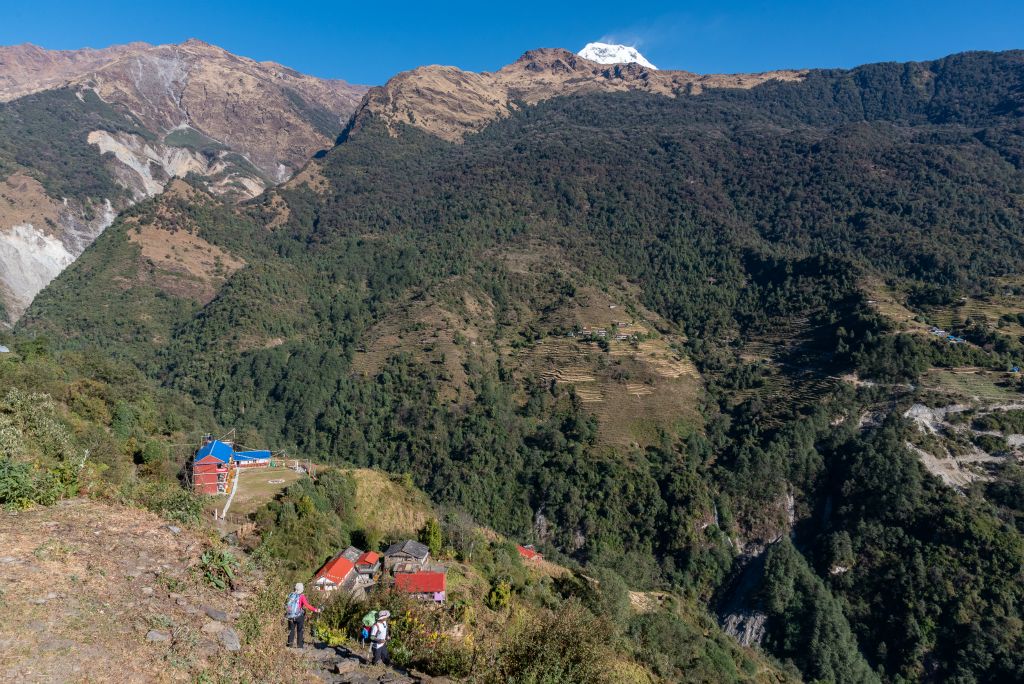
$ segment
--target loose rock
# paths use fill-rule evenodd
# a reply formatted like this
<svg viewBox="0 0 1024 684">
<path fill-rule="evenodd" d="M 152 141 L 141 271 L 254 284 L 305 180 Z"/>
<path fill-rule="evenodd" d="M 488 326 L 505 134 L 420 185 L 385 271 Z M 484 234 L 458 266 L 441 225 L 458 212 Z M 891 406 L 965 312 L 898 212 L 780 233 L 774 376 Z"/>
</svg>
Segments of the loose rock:
<svg viewBox="0 0 1024 684">
<path fill-rule="evenodd" d="M 225 649 L 231 652 L 235 652 L 241 650 L 240 638 L 234 628 L 225 625 L 218 635 L 221 642 Z"/>
<path fill-rule="evenodd" d="M 201 629 L 202 632 L 209 634 L 216 634 L 220 632 L 225 628 L 225 624 L 215 621 L 211 620 L 205 624 Z"/>
<path fill-rule="evenodd" d="M 156 630 L 150 630 L 146 636 L 146 640 L 150 642 L 165 642 L 170 641 L 171 637 L 169 633 Z"/>
<path fill-rule="evenodd" d="M 209 606 L 204 606 L 203 609 L 207 616 L 214 620 L 221 622 L 226 622 L 228 619 L 227 612 L 213 608 Z"/>
</svg>

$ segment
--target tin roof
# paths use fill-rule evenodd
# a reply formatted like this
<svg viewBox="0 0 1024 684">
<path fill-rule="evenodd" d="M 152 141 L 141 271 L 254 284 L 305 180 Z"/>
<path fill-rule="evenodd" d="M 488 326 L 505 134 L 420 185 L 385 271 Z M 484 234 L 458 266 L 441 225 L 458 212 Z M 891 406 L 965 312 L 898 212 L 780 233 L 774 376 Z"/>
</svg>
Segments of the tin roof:
<svg viewBox="0 0 1024 684">
<path fill-rule="evenodd" d="M 379 561 L 380 557 L 378 553 L 371 551 L 366 551 L 356 560 L 356 565 L 374 565 Z"/>
<path fill-rule="evenodd" d="M 543 556 L 534 549 L 530 548 L 521 545 L 517 545 L 517 549 L 520 555 L 526 560 L 532 560 L 539 559 Z"/>
<path fill-rule="evenodd" d="M 339 554 L 325 564 L 316 574 L 315 579 L 325 578 L 331 582 L 340 585 L 348 575 L 354 568 L 353 562 Z"/>
<path fill-rule="evenodd" d="M 425 559 L 429 554 L 429 549 L 421 543 L 413 540 L 408 540 L 396 543 L 390 546 L 385 553 L 385 558 L 396 554 L 403 553 L 418 559 Z"/>
<path fill-rule="evenodd" d="M 439 572 L 420 572 L 416 573 L 400 574 L 395 576 L 395 585 L 398 590 L 407 593 L 431 593 L 444 592 L 446 587 L 446 577 L 445 573 Z"/>
</svg>

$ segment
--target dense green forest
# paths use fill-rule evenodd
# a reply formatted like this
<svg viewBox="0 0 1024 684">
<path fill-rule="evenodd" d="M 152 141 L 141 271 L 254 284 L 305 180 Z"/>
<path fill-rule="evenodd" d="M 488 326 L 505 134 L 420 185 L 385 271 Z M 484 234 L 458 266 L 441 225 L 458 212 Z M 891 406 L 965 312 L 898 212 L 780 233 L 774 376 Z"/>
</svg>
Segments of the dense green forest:
<svg viewBox="0 0 1024 684">
<path fill-rule="evenodd" d="M 0 178 L 5 178 L 18 169 L 25 170 L 42 183 L 51 197 L 116 201 L 127 193 L 114 179 L 104 164 L 100 152 L 86 141 L 88 133 L 96 130 L 123 131 L 147 138 L 152 138 L 133 118 L 103 102 L 91 89 L 78 92 L 70 87 L 29 95 L 10 102 L 0 103 Z"/>
<path fill-rule="evenodd" d="M 849 371 L 880 383 L 914 383 L 931 367 L 1005 368 L 1019 359 L 1020 341 L 988 330 L 996 342 L 958 346 L 900 332 L 870 304 L 864 281 L 881 281 L 919 309 L 992 293 L 1024 266 L 1024 52 L 962 54 L 934 62 L 812 72 L 806 80 L 673 98 L 624 93 L 557 98 L 522 110 L 456 146 L 409 128 L 394 137 L 371 122 L 315 163 L 328 189 L 287 185 L 236 211 L 218 206 L 181 207 L 205 239 L 247 259 L 208 303 L 188 302 L 156 287 L 123 288 L 139 266 L 122 219 L 37 299 L 17 334 L 47 336 L 69 348 L 97 348 L 132 362 L 171 393 L 187 396 L 222 423 L 328 461 L 408 473 L 430 496 L 510 535 L 539 542 L 552 554 L 617 573 L 635 588 L 671 588 L 711 608 L 724 605 L 754 555 L 764 564 L 748 603 L 767 616 L 763 647 L 811 680 L 1001 682 L 1023 680 L 1021 481 L 1018 470 L 962 497 L 928 474 L 906 446 L 912 426 L 900 416 L 916 395 L 884 385 L 855 387 L 836 379 Z M 611 290 L 625 282 L 701 373 L 700 426 L 662 425 L 656 444 L 626 448 L 601 441 L 598 420 L 570 385 L 543 380 L 508 351 L 560 333 L 544 317 L 588 288 Z M 420 301 L 444 301 L 452 291 L 489 303 L 491 315 L 466 316 L 484 334 L 459 348 L 468 390 L 455 402 L 448 390 L 455 382 L 442 350 L 411 344 L 365 374 L 353 366 L 371 331 Z M 131 211 L 142 223 L 158 221 L 165 200 L 156 198 Z M 879 426 L 862 430 L 857 416 L 882 405 L 889 416 Z M 535 259 L 526 273 L 514 263 L 516 254 Z M 113 291 L 121 305 L 100 306 Z"/>
</svg>

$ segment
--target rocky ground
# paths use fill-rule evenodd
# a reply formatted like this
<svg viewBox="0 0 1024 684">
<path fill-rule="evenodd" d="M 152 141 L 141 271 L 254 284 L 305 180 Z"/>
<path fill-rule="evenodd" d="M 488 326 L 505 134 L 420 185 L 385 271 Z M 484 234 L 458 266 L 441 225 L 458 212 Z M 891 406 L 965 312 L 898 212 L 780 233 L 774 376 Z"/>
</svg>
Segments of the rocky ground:
<svg viewBox="0 0 1024 684">
<path fill-rule="evenodd" d="M 219 591 L 204 581 L 198 564 L 201 553 L 217 543 L 216 532 L 182 528 L 144 510 L 81 499 L 26 511 L 0 511 L 0 682 L 112 682 L 249 681 L 280 682 L 328 682 L 332 684 L 441 684 L 449 680 L 369 664 L 366 655 L 310 642 L 302 652 L 285 648 L 286 631 L 274 616 L 276 603 L 267 611 L 257 608 L 262 581 L 254 570 L 242 568 L 233 587 Z M 247 640 L 244 625 L 251 627 L 255 621 L 262 625 L 259 635 Z"/>
<path fill-rule="evenodd" d="M 331 648 L 320 643 L 315 646 L 307 646 L 303 654 L 309 664 L 309 669 L 321 680 L 329 684 L 448 684 L 452 681 L 443 677 L 433 677 L 413 670 L 409 671 L 386 667 L 382 665 L 373 666 L 368 663 L 367 654 L 354 652 L 344 647 Z"/>
<path fill-rule="evenodd" d="M 242 647 L 238 620 L 252 597 L 252 587 L 236 586 L 234 591 L 216 590 L 206 584 L 194 569 L 199 555 L 212 541 L 202 533 L 177 527 L 146 511 L 80 499 L 24 512 L 0 512 L 0 682 L 153 682 L 190 681 L 199 672 L 224 668 Z"/>
</svg>

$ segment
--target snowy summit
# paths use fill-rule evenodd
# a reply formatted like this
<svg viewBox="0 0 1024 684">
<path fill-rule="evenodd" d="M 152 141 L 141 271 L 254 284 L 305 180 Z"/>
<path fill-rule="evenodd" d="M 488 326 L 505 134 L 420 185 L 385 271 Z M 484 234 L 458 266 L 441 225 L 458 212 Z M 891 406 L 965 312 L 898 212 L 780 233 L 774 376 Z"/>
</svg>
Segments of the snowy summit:
<svg viewBox="0 0 1024 684">
<path fill-rule="evenodd" d="M 581 57 L 602 64 L 613 64 L 636 63 L 653 70 L 658 69 L 634 48 L 629 46 L 608 44 L 599 42 L 590 42 L 577 54 Z"/>
</svg>

